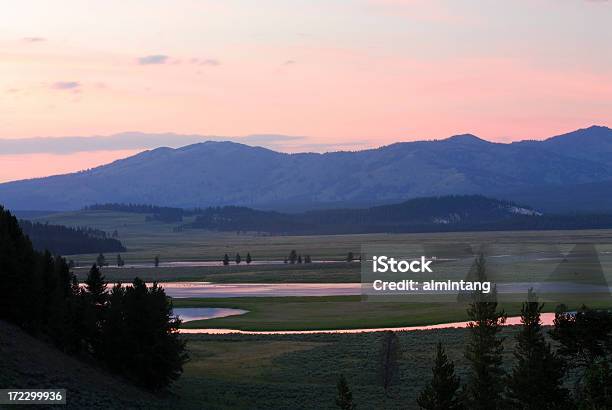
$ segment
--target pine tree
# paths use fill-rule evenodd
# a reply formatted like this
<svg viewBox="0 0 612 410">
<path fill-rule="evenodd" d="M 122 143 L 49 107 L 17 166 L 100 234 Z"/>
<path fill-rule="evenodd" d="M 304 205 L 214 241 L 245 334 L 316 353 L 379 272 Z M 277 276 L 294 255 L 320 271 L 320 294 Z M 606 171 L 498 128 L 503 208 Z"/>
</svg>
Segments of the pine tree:
<svg viewBox="0 0 612 410">
<path fill-rule="evenodd" d="M 154 259 L 154 265 L 155 267 L 159 267 L 160 259 L 159 255 L 156 255 Z"/>
<path fill-rule="evenodd" d="M 103 267 L 106 265 L 106 261 L 105 257 L 103 253 L 99 253 L 99 254 L 96 259 L 96 263 L 98 267 Z"/>
<path fill-rule="evenodd" d="M 434 364 L 432 370 L 433 376 L 431 382 L 426 386 L 417 399 L 417 403 L 422 409 L 429 410 L 458 410 L 464 408 L 458 397 L 458 390 L 460 386 L 460 379 L 455 374 L 453 361 L 449 361 L 441 342 L 438 342 Z"/>
<path fill-rule="evenodd" d="M 301 255 L 302 254 L 298 255 L 297 262 L 298 264 L 302 264 L 303 262 L 303 260 Z"/>
<path fill-rule="evenodd" d="M 250 253 L 247 253 L 246 259 L 246 263 L 249 264 L 253 261 L 252 260 Z"/>
<path fill-rule="evenodd" d="M 347 255 L 345 260 L 350 263 L 351 262 L 354 260 L 354 256 L 353 252 L 351 252 L 349 251 Z"/>
<path fill-rule="evenodd" d="M 227 253 L 224 256 L 223 260 L 222 261 L 224 266 L 230 265 L 229 264 L 229 257 Z"/>
<path fill-rule="evenodd" d="M 383 333 L 380 357 L 381 361 L 381 381 L 386 394 L 388 397 L 390 388 L 394 382 L 396 382 L 399 372 L 400 346 L 399 340 L 395 332 L 391 331 L 387 331 Z"/>
<path fill-rule="evenodd" d="M 297 254 L 296 250 L 291 250 L 290 254 L 288 259 L 291 264 L 295 264 L 297 259 Z"/>
<path fill-rule="evenodd" d="M 584 386 L 580 395 L 580 408 L 586 410 L 604 410 L 612 408 L 612 370 L 610 364 L 609 359 L 598 359 L 587 368 L 584 377 Z"/>
<path fill-rule="evenodd" d="M 494 410 L 500 408 L 502 404 L 503 380 L 504 372 L 502 366 L 503 339 L 497 336 L 506 320 L 506 313 L 497 311 L 497 301 L 495 286 L 488 295 L 479 291 L 474 292 L 472 301 L 468 308 L 468 316 L 471 321 L 468 325 L 469 333 L 469 341 L 466 348 L 465 358 L 470 362 L 470 374 L 465 390 L 466 404 L 468 408 L 476 410 Z M 486 281 L 485 261 L 482 255 L 476 261 L 476 273 L 479 281 Z"/>
<path fill-rule="evenodd" d="M 117 253 L 117 266 L 120 267 L 124 266 L 124 261 L 119 253 L 118 255 Z"/>
<path fill-rule="evenodd" d="M 237 253 L 236 252 L 235 261 L 237 265 L 240 264 L 242 260 L 240 255 L 241 254 Z"/>
<path fill-rule="evenodd" d="M 517 362 L 507 380 L 508 398 L 510 404 L 513 408 L 530 410 L 561 409 L 567 404 L 569 397 L 569 392 L 563 388 L 564 362 L 552 350 L 550 344 L 546 342 L 541 325 L 540 316 L 543 305 L 539 303 L 530 289 L 527 303 L 523 304 L 521 311 L 522 330 L 516 336 L 517 342 L 514 353 Z"/>
<path fill-rule="evenodd" d="M 187 359 L 187 355 L 185 351 L 185 342 L 177 332 L 182 321 L 172 315 L 172 304 L 162 288 L 155 283 L 149 289 L 142 280 L 136 278 L 131 286 L 126 287 L 125 294 L 122 299 L 124 318 L 123 334 L 124 338 L 122 345 L 125 355 L 123 367 L 125 374 L 130 378 L 150 389 L 158 389 L 166 386 L 179 377 L 182 372 L 182 367 Z"/>
<path fill-rule="evenodd" d="M 85 288 L 87 293 L 91 299 L 93 304 L 98 305 L 102 305 L 106 302 L 108 294 L 107 293 L 107 286 L 103 276 L 100 270 L 95 263 L 90 270 L 88 275 L 85 281 L 86 286 Z"/>
<path fill-rule="evenodd" d="M 345 377 L 341 374 L 338 380 L 337 385 L 338 395 L 336 399 L 336 403 L 337 407 L 343 410 L 354 410 L 356 407 L 353 402 L 352 393 L 349 387 Z"/>
</svg>

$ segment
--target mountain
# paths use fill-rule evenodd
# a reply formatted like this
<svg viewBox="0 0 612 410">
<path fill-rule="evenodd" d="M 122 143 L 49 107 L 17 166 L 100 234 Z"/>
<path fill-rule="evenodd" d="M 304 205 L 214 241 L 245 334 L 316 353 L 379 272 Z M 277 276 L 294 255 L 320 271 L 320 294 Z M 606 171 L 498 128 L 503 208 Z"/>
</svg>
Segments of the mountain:
<svg viewBox="0 0 612 410">
<path fill-rule="evenodd" d="M 379 148 L 353 152 L 310 153 L 288 154 L 231 142 L 205 142 L 178 148 L 157 148 L 113 163 L 77 173 L 0 184 L 0 203 L 13 209 L 42 210 L 67 210 L 104 202 L 141 203 L 178 207 L 197 207 L 237 205 L 266 209 L 309 209 L 356 203 L 368 205 L 396 202 L 417 197 L 462 194 L 480 194 L 513 200 L 515 195 L 534 194 L 528 204 L 537 208 L 545 196 L 536 193 L 543 188 L 560 189 L 567 186 L 606 183 L 612 181 L 612 129 L 595 126 L 540 141 L 524 141 L 507 144 L 489 142 L 472 135 L 460 135 L 441 140 L 397 143 Z"/>
</svg>

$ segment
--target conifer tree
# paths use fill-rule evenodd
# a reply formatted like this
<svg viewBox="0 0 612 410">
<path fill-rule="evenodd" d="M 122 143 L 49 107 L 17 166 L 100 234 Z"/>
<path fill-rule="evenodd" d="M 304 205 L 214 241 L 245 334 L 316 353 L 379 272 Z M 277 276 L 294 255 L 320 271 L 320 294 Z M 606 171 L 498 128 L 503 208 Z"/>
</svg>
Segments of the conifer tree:
<svg viewBox="0 0 612 410">
<path fill-rule="evenodd" d="M 288 259 L 291 264 L 295 264 L 297 260 L 297 254 L 296 250 L 291 250 L 290 254 Z"/>
<path fill-rule="evenodd" d="M 338 380 L 337 385 L 338 394 L 336 398 L 336 403 L 337 407 L 343 410 L 354 410 L 356 407 L 353 402 L 352 393 L 349 387 L 345 377 L 341 374 Z"/>
<path fill-rule="evenodd" d="M 429 384 L 426 386 L 417 399 L 417 403 L 422 409 L 429 410 L 457 410 L 465 408 L 458 397 L 458 390 L 460 386 L 460 379 L 455 374 L 453 362 L 449 360 L 440 341 L 437 345 L 436 354 L 432 370 L 433 376 Z"/>
<path fill-rule="evenodd" d="M 401 352 L 399 340 L 395 332 L 391 331 L 387 331 L 383 333 L 380 357 L 381 355 L 381 379 L 383 387 L 387 396 L 389 395 L 389 391 L 393 383 L 395 383 L 399 374 L 399 360 Z"/>
<path fill-rule="evenodd" d="M 247 253 L 246 258 L 246 263 L 249 264 L 252 262 L 252 258 L 250 254 L 251 253 Z"/>
<path fill-rule="evenodd" d="M 242 260 L 240 255 L 241 254 L 237 253 L 236 252 L 235 261 L 237 265 L 240 264 Z"/>
<path fill-rule="evenodd" d="M 96 259 L 96 263 L 99 268 L 103 267 L 106 265 L 106 261 L 105 257 L 103 253 L 99 253 L 99 254 Z"/>
<path fill-rule="evenodd" d="M 516 362 L 507 380 L 508 398 L 509 403 L 513 408 L 531 410 L 561 409 L 568 403 L 569 392 L 563 388 L 563 377 L 565 372 L 563 360 L 554 353 L 550 345 L 546 341 L 542 330 L 540 316 L 543 305 L 538 303 L 536 298 L 530 289 L 528 297 L 528 301 L 523 304 L 521 311 L 522 330 L 516 336 L 516 345 L 514 353 Z"/>
<path fill-rule="evenodd" d="M 466 349 L 465 357 L 470 364 L 470 373 L 465 390 L 466 405 L 469 409 L 480 410 L 496 410 L 502 406 L 503 379 L 504 373 L 502 365 L 503 339 L 497 336 L 506 320 L 506 313 L 497 311 L 497 299 L 496 290 L 494 286 L 489 294 L 485 294 L 481 291 L 474 292 L 467 312 L 470 321 L 468 325 L 469 333 L 469 339 Z M 477 258 L 475 266 L 478 281 L 486 281 L 485 259 L 482 255 Z"/>
<path fill-rule="evenodd" d="M 107 286 L 103 276 L 100 270 L 95 263 L 91 268 L 85 281 L 85 288 L 87 293 L 91 299 L 93 304 L 98 305 L 102 305 L 106 302 L 108 294 L 107 293 Z"/>
<path fill-rule="evenodd" d="M 229 257 L 227 253 L 224 256 L 223 260 L 222 261 L 224 266 L 230 265 L 229 264 Z"/>
</svg>

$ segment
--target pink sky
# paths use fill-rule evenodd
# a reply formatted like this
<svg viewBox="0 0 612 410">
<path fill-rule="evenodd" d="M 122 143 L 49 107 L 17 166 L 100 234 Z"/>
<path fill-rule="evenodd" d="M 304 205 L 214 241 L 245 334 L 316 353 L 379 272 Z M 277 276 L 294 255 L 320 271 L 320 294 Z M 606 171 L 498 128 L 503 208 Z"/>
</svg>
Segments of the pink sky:
<svg viewBox="0 0 612 410">
<path fill-rule="evenodd" d="M 485 1 L 363 0 L 261 1 L 238 0 L 230 3 L 208 0 L 84 2 L 69 0 L 60 8 L 50 3 L 27 0 L 4 6 L 0 24 L 0 139 L 11 138 L 108 135 L 131 130 L 225 136 L 269 133 L 306 136 L 302 147 L 327 147 L 360 148 L 416 139 L 440 138 L 467 132 L 495 141 L 541 138 L 589 126 L 612 124 L 612 27 L 609 23 L 612 2 L 581 0 Z M 72 171 L 110 161 L 131 152 L 113 151 L 49 155 L 0 155 L 0 181 Z M 299 145 L 279 149 L 300 150 Z"/>
</svg>

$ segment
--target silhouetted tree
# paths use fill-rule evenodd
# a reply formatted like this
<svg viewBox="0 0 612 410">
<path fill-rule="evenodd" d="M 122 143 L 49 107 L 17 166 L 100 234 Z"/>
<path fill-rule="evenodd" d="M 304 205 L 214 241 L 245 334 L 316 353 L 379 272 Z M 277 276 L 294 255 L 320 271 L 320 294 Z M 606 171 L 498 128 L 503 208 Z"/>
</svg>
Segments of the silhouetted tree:
<svg viewBox="0 0 612 410">
<path fill-rule="evenodd" d="M 599 410 L 605 410 L 612 409 L 612 371 L 609 359 L 597 359 L 587 368 L 584 377 L 584 386 L 580 394 L 580 409 Z"/>
<path fill-rule="evenodd" d="M 391 331 L 383 332 L 381 350 L 380 355 L 381 367 L 380 371 L 382 384 L 386 395 L 389 395 L 390 388 L 397 378 L 399 371 L 400 345 L 399 340 L 395 332 Z"/>
<path fill-rule="evenodd" d="M 297 254 L 296 250 L 291 250 L 290 254 L 288 259 L 291 264 L 295 264 L 297 260 Z"/>
<path fill-rule="evenodd" d="M 538 303 L 536 298 L 530 289 L 527 302 L 523 303 L 521 314 L 522 329 L 516 336 L 517 343 L 514 352 L 516 363 L 507 380 L 508 398 L 509 403 L 513 408 L 530 410 L 561 409 L 567 406 L 569 398 L 569 393 L 563 386 L 563 379 L 565 372 L 564 363 L 552 350 L 550 344 L 546 342 L 541 325 L 540 316 L 543 305 Z"/>
<path fill-rule="evenodd" d="M 142 280 L 136 278 L 131 286 L 126 287 L 123 299 L 124 313 L 124 322 L 123 333 L 125 337 L 123 348 L 126 354 L 124 368 L 124 374 L 141 384 L 152 389 L 162 388 L 178 378 L 182 372 L 182 367 L 187 359 L 184 340 L 180 338 L 178 331 L 181 321 L 176 317 L 172 316 L 172 304 L 162 288 L 155 283 L 149 289 Z"/>
<path fill-rule="evenodd" d="M 304 259 L 304 263 L 310 263 L 312 262 L 311 259 L 310 255 L 306 255 Z"/>
<path fill-rule="evenodd" d="M 159 255 L 156 255 L 154 259 L 154 265 L 155 267 L 159 267 L 160 259 Z"/>
<path fill-rule="evenodd" d="M 230 265 L 229 264 L 229 257 L 227 253 L 224 256 L 223 260 L 222 261 L 224 266 Z"/>
<path fill-rule="evenodd" d="M 103 267 L 106 265 L 106 261 L 105 257 L 103 253 L 99 253 L 99 254 L 96 259 L 96 263 L 98 267 Z"/>
<path fill-rule="evenodd" d="M 301 255 L 302 254 L 298 255 L 297 262 L 298 264 L 302 264 L 303 260 Z"/>
<path fill-rule="evenodd" d="M 107 286 L 103 276 L 98 266 L 95 263 L 91 268 L 85 281 L 85 288 L 88 295 L 91 299 L 93 304 L 98 305 L 104 305 L 107 299 Z"/>
<path fill-rule="evenodd" d="M 117 266 L 120 267 L 124 266 L 125 263 L 120 254 L 117 254 Z"/>
<path fill-rule="evenodd" d="M 503 380 L 504 372 L 502 366 L 503 339 L 497 336 L 506 320 L 505 312 L 497 312 L 496 290 L 494 286 L 489 295 L 477 290 L 472 294 L 473 299 L 467 311 L 470 321 L 468 325 L 469 337 L 465 355 L 470 365 L 470 373 L 465 390 L 465 397 L 468 408 L 478 410 L 490 409 L 494 410 L 500 408 L 502 404 Z M 476 261 L 476 274 L 479 281 L 486 281 L 485 261 L 482 255 Z"/>
<path fill-rule="evenodd" d="M 246 259 L 246 263 L 249 264 L 253 261 L 252 260 L 250 253 L 247 253 Z"/>
<path fill-rule="evenodd" d="M 236 253 L 235 260 L 236 264 L 240 264 L 242 260 L 241 261 L 241 257 L 239 253 Z"/>
<path fill-rule="evenodd" d="M 417 403 L 422 409 L 429 410 L 457 410 L 465 408 L 458 397 L 458 390 L 460 386 L 460 381 L 459 377 L 455 375 L 454 363 L 449 361 L 441 343 L 438 342 L 432 370 L 433 376 L 431 381 L 423 390 L 417 399 Z"/>
<path fill-rule="evenodd" d="M 343 410 L 354 410 L 356 407 L 353 402 L 352 393 L 349 387 L 345 377 L 341 374 L 338 380 L 337 385 L 338 394 L 336 398 L 336 406 Z"/>
<path fill-rule="evenodd" d="M 346 257 L 346 261 L 348 262 L 352 262 L 354 260 L 354 256 L 353 252 L 351 252 L 349 251 Z"/>
</svg>

